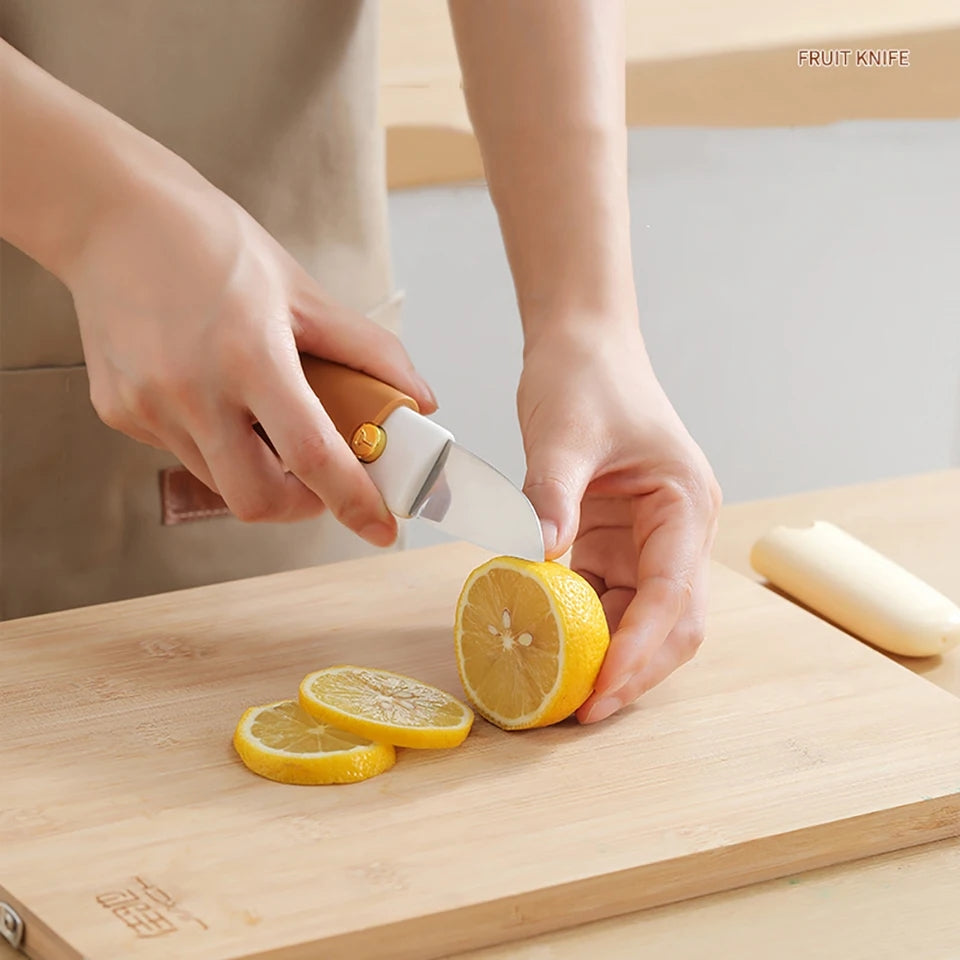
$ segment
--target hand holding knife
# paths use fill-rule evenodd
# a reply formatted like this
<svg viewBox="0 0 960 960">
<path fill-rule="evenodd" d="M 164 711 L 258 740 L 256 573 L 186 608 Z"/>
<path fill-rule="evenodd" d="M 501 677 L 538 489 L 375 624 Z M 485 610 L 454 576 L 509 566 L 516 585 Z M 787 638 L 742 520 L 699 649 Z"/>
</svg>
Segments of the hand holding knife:
<svg viewBox="0 0 960 960">
<path fill-rule="evenodd" d="M 314 357 L 301 356 L 305 377 L 335 426 L 366 469 L 392 514 L 401 518 L 419 518 L 432 523 L 449 536 L 473 542 L 496 553 L 540 561 L 545 558 L 540 520 L 528 499 L 498 470 L 456 442 L 452 434 L 439 424 L 421 415 L 414 400 L 395 388 L 357 370 Z"/>
</svg>

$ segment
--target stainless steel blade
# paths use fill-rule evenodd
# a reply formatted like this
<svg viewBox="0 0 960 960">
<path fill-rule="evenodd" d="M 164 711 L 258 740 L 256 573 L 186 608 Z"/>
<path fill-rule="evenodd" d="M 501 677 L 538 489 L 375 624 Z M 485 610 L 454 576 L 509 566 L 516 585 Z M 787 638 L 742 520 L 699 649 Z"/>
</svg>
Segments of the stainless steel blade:
<svg viewBox="0 0 960 960">
<path fill-rule="evenodd" d="M 531 503 L 509 480 L 488 463 L 451 440 L 445 447 L 410 510 L 411 515 L 434 522 L 449 536 L 467 540 L 500 554 L 541 561 L 545 558 L 540 522 Z"/>
</svg>

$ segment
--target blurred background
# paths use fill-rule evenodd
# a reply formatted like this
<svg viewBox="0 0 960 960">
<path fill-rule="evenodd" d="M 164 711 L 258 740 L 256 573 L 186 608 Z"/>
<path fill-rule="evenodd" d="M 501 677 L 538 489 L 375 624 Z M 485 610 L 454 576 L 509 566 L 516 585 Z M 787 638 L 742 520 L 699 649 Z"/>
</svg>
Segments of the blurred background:
<svg viewBox="0 0 960 960">
<path fill-rule="evenodd" d="M 710 459 L 729 503 L 960 465 L 960 3 L 950 2 L 806 4 L 801 15 L 793 3 L 734 0 L 719 7 L 697 0 L 670 5 L 628 0 L 627 73 L 632 233 L 642 328 L 658 374 L 678 411 Z M 525 469 L 513 399 L 520 368 L 521 335 L 510 276 L 465 110 L 445 4 L 435 0 L 382 0 L 382 114 L 385 127 L 396 284 L 406 292 L 403 339 L 439 396 L 442 420 L 462 441 L 520 483 Z M 909 49 L 910 67 L 801 68 L 796 62 L 798 49 Z M 434 542 L 417 524 L 407 532 L 411 547 Z"/>
</svg>

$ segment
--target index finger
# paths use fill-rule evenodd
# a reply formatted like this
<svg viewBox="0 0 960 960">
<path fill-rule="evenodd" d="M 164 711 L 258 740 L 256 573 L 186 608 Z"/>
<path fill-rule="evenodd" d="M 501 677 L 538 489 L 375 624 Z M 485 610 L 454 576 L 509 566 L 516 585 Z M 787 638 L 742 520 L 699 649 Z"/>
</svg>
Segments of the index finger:
<svg viewBox="0 0 960 960">
<path fill-rule="evenodd" d="M 323 501 L 339 521 L 365 539 L 378 546 L 388 546 L 396 537 L 396 522 L 384 503 L 381 494 L 337 430 L 297 365 L 296 369 L 265 378 L 268 387 L 252 390 L 251 408 L 286 467 Z"/>
</svg>

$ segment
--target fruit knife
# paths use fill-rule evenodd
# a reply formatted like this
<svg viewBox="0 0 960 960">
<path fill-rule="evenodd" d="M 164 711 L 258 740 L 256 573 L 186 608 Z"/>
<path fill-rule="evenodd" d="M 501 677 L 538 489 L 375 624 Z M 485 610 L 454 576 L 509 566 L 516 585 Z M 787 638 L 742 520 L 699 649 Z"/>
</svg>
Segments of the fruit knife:
<svg viewBox="0 0 960 960">
<path fill-rule="evenodd" d="M 516 486 L 494 467 L 456 442 L 449 430 L 420 414 L 417 403 L 399 390 L 360 371 L 313 357 L 301 356 L 305 377 L 336 427 L 366 469 L 391 512 L 399 518 L 417 518 L 429 522 L 451 537 L 467 540 L 500 554 L 541 561 L 545 558 L 541 526 L 532 504 Z"/>
</svg>

